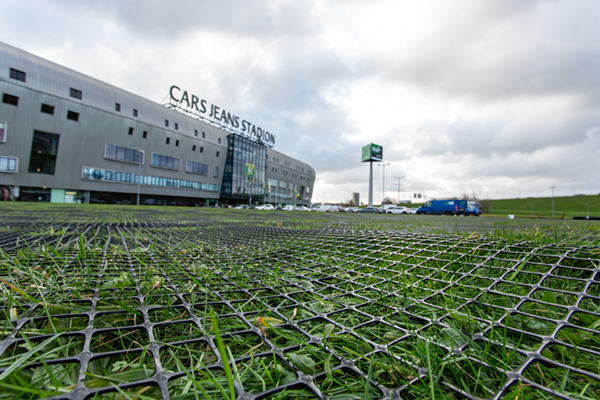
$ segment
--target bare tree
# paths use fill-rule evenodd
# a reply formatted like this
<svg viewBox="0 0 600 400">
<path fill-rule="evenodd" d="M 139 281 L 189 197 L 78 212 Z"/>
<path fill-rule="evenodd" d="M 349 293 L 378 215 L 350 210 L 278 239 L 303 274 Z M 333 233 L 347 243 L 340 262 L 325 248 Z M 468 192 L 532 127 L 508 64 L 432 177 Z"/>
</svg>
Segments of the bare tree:
<svg viewBox="0 0 600 400">
<path fill-rule="evenodd" d="M 396 204 L 397 199 L 389 197 L 385 197 L 384 200 L 384 204 Z"/>
<path fill-rule="evenodd" d="M 470 195 L 467 191 L 462 191 L 460 197 L 459 195 L 459 199 L 462 199 L 470 201 L 475 201 L 480 200 L 475 191 L 472 191 Z"/>
</svg>

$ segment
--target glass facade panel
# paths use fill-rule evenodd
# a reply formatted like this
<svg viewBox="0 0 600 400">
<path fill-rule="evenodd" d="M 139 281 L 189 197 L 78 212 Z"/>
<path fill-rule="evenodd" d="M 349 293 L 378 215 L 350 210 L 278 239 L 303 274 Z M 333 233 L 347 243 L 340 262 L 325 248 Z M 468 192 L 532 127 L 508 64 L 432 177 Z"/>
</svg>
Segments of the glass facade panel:
<svg viewBox="0 0 600 400">
<path fill-rule="evenodd" d="M 241 136 L 234 134 L 228 135 L 228 144 L 227 157 L 223 174 L 223 181 L 221 197 L 226 198 L 247 200 L 249 199 L 262 200 L 266 191 L 265 186 L 266 152 L 265 146 Z"/>
<path fill-rule="evenodd" d="M 200 182 L 151 176 L 148 176 L 128 173 L 99 169 L 88 167 L 83 168 L 82 178 L 87 180 L 104 181 L 120 182 L 136 184 L 141 180 L 141 184 L 145 185 L 154 186 L 185 188 L 215 192 L 219 192 L 219 185 Z M 2 164 L 2 158 L 0 158 L 0 167 Z M 10 168 L 10 161 L 8 161 L 8 167 Z M 16 169 L 16 159 L 14 165 Z"/>
</svg>

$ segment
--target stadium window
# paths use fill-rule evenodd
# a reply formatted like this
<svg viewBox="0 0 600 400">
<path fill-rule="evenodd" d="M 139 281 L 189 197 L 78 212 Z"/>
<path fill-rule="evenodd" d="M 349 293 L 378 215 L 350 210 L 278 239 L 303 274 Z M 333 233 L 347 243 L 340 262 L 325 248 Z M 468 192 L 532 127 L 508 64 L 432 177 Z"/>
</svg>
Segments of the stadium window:
<svg viewBox="0 0 600 400">
<path fill-rule="evenodd" d="M 204 140 L 205 136 L 205 132 L 202 132 L 202 137 Z"/>
<path fill-rule="evenodd" d="M 178 141 L 177 139 L 175 144 L 177 148 L 179 145 L 179 140 Z"/>
<path fill-rule="evenodd" d="M 19 97 L 5 93 L 3 93 L 3 97 L 2 102 L 6 104 L 15 105 L 13 106 L 18 106 L 18 103 Z"/>
<path fill-rule="evenodd" d="M 192 150 L 193 151 L 197 150 L 196 149 L 196 145 L 193 145 Z"/>
<path fill-rule="evenodd" d="M 221 138 L 218 138 L 218 143 L 221 144 Z"/>
<path fill-rule="evenodd" d="M 216 157 L 219 157 L 219 151 L 216 152 Z"/>
<path fill-rule="evenodd" d="M 82 100 L 80 99 L 82 99 L 82 92 L 83 91 L 79 90 L 73 88 L 70 88 L 70 97 L 71 97 Z"/>
<path fill-rule="evenodd" d="M 17 159 L 12 157 L 4 157 L 0 156 L 0 172 L 17 172 Z"/>
<path fill-rule="evenodd" d="M 198 135 L 198 130 L 194 130 L 194 134 L 196 138 Z"/>
<path fill-rule="evenodd" d="M 121 105 L 119 103 L 115 103 L 115 110 L 116 112 L 120 112 L 121 110 Z"/>
<path fill-rule="evenodd" d="M 68 120 L 78 121 L 79 115 L 79 113 L 72 111 L 68 110 L 67 117 Z"/>
<path fill-rule="evenodd" d="M 178 130 L 178 123 L 174 123 L 174 126 L 175 130 Z"/>
<path fill-rule="evenodd" d="M 207 164 L 204 164 L 191 161 L 187 161 L 186 166 L 186 172 L 189 173 L 197 174 L 202 175 L 208 175 L 209 167 Z"/>
<path fill-rule="evenodd" d="M 10 68 L 10 78 L 24 82 L 26 81 L 26 73 L 22 71 L 17 70 L 12 68 Z"/>
<path fill-rule="evenodd" d="M 218 177 L 219 167 L 217 166 L 215 166 L 214 175 L 215 178 Z"/>
<path fill-rule="evenodd" d="M 143 138 L 146 139 L 147 138 L 147 134 L 148 132 L 147 131 L 143 131 Z"/>
<path fill-rule="evenodd" d="M 52 115 L 54 114 L 54 106 L 42 103 L 41 106 L 41 111 L 42 113 L 46 113 Z"/>
<path fill-rule="evenodd" d="M 180 168 L 180 159 L 168 156 L 160 155 L 161 154 L 152 153 L 151 166 L 161 168 L 169 169 L 178 171 Z"/>
<path fill-rule="evenodd" d="M 6 141 L 7 123 L 2 121 L 0 121 L 0 142 L 4 142 Z"/>
<path fill-rule="evenodd" d="M 29 171 L 30 173 L 34 173 L 50 175 L 54 175 L 59 139 L 59 135 L 38 131 L 34 131 L 34 135 L 32 144 Z"/>
<path fill-rule="evenodd" d="M 200 147 L 200 153 L 203 153 L 203 147 Z"/>
<path fill-rule="evenodd" d="M 169 125 L 169 121 L 167 120 L 165 120 L 165 127 L 168 127 Z"/>
<path fill-rule="evenodd" d="M 128 132 L 129 135 L 132 135 L 134 131 L 134 128 L 133 127 L 129 127 Z"/>
<path fill-rule="evenodd" d="M 166 140 L 166 144 L 169 145 L 170 143 L 170 138 L 167 137 Z"/>
<path fill-rule="evenodd" d="M 133 109 L 133 115 L 134 117 L 138 117 L 138 111 L 137 109 Z"/>
<path fill-rule="evenodd" d="M 107 143 L 105 147 L 105 154 L 104 158 L 112 160 L 119 161 L 127 162 L 137 164 L 143 164 L 144 153 L 140 150 L 123 147 L 110 144 Z"/>
</svg>

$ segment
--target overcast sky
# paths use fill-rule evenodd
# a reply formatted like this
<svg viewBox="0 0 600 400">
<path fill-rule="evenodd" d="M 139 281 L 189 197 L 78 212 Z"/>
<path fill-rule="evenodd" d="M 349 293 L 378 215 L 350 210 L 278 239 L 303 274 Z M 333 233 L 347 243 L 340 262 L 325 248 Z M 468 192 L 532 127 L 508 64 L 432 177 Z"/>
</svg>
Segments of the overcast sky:
<svg viewBox="0 0 600 400">
<path fill-rule="evenodd" d="M 360 191 L 361 201 L 367 201 L 369 165 L 360 161 L 362 147 L 370 142 L 384 146 L 386 196 L 397 198 L 397 177 L 402 177 L 403 200 L 417 192 L 433 199 L 473 192 L 484 198 L 549 197 L 553 185 L 557 196 L 600 191 L 600 0 L 392 0 L 263 1 L 105 0 L 1 0 L 0 40 L 154 101 L 164 103 L 173 83 L 277 135 L 275 149 L 314 166 L 317 176 L 312 201 L 341 201 Z M 382 202 L 383 167 L 374 165 L 374 202 Z"/>
</svg>

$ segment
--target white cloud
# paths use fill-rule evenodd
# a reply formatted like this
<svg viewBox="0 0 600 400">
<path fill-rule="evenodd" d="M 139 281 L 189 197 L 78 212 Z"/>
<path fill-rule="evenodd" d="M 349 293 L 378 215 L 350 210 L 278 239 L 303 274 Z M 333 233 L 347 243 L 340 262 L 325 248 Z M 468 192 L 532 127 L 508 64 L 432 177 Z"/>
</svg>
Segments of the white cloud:
<svg viewBox="0 0 600 400">
<path fill-rule="evenodd" d="M 88 2 L 30 0 L 5 2 L 0 20 L 0 35 L 10 44 L 161 103 L 171 83 L 181 86 L 277 134 L 276 149 L 313 165 L 318 173 L 313 199 L 335 201 L 349 198 L 352 192 L 360 192 L 363 200 L 367 199 L 368 165 L 360 163 L 360 148 L 371 141 L 383 145 L 386 162 L 386 196 L 397 196 L 396 176 L 402 176 L 405 191 L 439 197 L 474 191 L 486 197 L 548 195 L 548 186 L 557 186 L 556 194 L 572 194 L 573 182 L 600 192 L 597 175 L 600 122 L 597 112 L 600 102 L 600 59 L 598 15 L 600 4 L 592 0 L 568 0 L 536 1 L 508 0 L 351 1 L 302 1 L 280 0 L 209 2 L 143 0 Z M 375 202 L 381 199 L 382 167 L 375 167 Z"/>
</svg>

